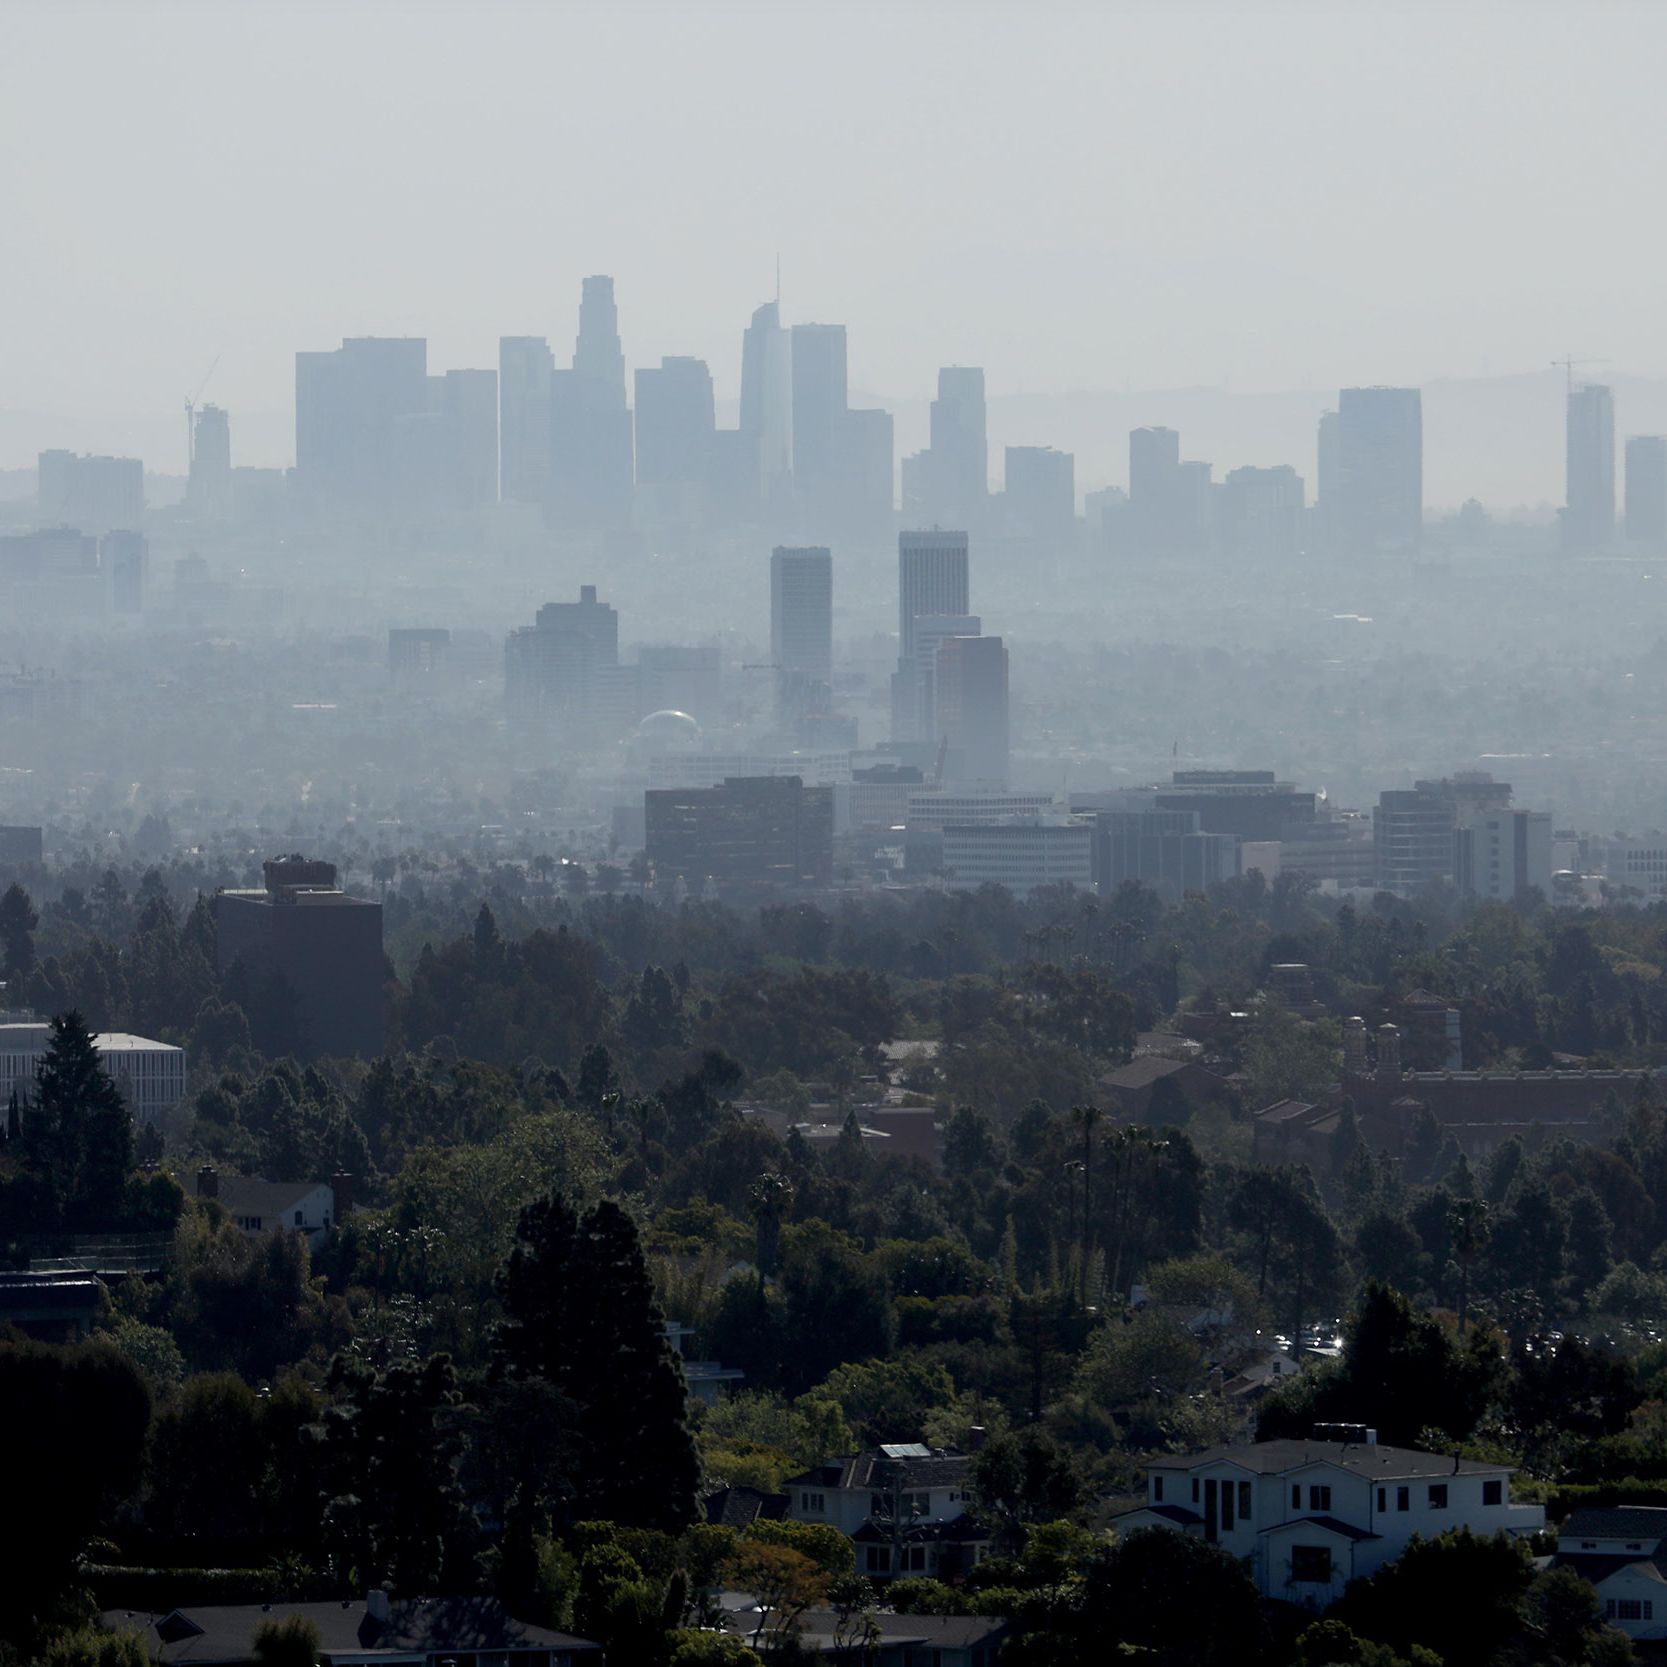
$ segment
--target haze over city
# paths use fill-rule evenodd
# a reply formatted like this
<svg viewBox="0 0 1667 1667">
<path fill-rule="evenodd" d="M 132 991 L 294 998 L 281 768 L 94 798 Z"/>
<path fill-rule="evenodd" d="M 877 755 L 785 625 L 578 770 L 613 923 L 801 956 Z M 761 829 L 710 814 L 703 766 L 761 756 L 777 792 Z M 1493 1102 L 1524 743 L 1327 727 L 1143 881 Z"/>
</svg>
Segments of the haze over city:
<svg viewBox="0 0 1667 1667">
<path fill-rule="evenodd" d="M 304 4 L 0 2 L 0 1472 L 0 1667 L 1103 1667 L 1630 1667 L 1667 1651 L 1667 957 L 1667 312 L 1660 300 L 1667 10 L 1623 4 Z"/>
</svg>

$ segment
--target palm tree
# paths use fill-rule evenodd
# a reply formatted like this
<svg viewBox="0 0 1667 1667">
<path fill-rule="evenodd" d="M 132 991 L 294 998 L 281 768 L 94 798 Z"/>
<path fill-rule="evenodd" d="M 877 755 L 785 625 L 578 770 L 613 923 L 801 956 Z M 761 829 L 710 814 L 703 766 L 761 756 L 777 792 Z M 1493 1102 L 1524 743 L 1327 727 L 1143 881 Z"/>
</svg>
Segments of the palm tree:
<svg viewBox="0 0 1667 1667">
<path fill-rule="evenodd" d="M 1082 1298 L 1086 1303 L 1087 1295 L 1086 1284 L 1090 1259 L 1092 1232 L 1092 1164 L 1094 1131 L 1102 1115 L 1098 1107 L 1090 1104 L 1072 1107 L 1071 1117 L 1082 1134 L 1083 1205 L 1080 1256 L 1083 1283 Z"/>
<path fill-rule="evenodd" d="M 1491 1237 L 1489 1206 L 1484 1199 L 1464 1198 L 1456 1201 L 1448 1213 L 1447 1224 L 1451 1248 L 1460 1270 L 1459 1332 L 1462 1339 L 1467 1329 L 1470 1270 Z"/>
</svg>

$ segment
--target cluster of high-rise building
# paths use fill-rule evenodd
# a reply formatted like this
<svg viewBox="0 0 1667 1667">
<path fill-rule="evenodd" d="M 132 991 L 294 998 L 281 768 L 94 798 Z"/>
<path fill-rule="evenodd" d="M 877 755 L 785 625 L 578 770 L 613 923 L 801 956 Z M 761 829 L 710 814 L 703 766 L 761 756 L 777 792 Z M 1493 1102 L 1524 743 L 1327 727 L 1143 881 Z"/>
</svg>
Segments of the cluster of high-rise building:
<svg viewBox="0 0 1667 1667">
<path fill-rule="evenodd" d="M 1624 497 L 1622 518 L 1617 521 L 1615 422 L 1613 391 L 1607 385 L 1575 384 L 1571 381 L 1567 396 L 1566 501 L 1562 522 L 1563 546 L 1575 554 L 1600 553 L 1622 541 L 1654 551 L 1667 544 L 1667 435 L 1635 435 L 1627 437 L 1624 450 Z"/>
</svg>

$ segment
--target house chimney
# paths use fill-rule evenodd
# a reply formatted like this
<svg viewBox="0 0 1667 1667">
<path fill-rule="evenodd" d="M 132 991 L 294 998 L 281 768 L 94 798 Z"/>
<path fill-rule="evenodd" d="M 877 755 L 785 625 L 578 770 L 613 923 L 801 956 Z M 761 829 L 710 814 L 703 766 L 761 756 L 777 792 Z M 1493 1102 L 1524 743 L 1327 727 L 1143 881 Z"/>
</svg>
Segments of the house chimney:
<svg viewBox="0 0 1667 1667">
<path fill-rule="evenodd" d="M 1342 1043 L 1343 1047 L 1343 1068 L 1345 1077 L 1365 1077 L 1367 1073 L 1367 1036 L 1364 1020 L 1357 1015 L 1344 1020 Z"/>
<path fill-rule="evenodd" d="M 1377 1080 L 1386 1083 L 1400 1083 L 1401 1077 L 1400 1032 L 1394 1024 L 1385 1024 L 1377 1030 Z"/>
<path fill-rule="evenodd" d="M 218 1177 L 215 1168 L 209 1165 L 205 1165 L 199 1168 L 196 1178 L 196 1192 L 198 1197 L 218 1198 Z"/>
<path fill-rule="evenodd" d="M 353 1206 L 353 1177 L 350 1173 L 338 1171 L 332 1175 L 330 1182 L 333 1196 L 333 1215 L 334 1225 L 339 1228 L 349 1220 Z"/>
<path fill-rule="evenodd" d="M 389 1618 L 389 1596 L 385 1589 L 376 1588 L 367 1591 L 365 1600 L 367 1617 L 385 1625 Z"/>
</svg>

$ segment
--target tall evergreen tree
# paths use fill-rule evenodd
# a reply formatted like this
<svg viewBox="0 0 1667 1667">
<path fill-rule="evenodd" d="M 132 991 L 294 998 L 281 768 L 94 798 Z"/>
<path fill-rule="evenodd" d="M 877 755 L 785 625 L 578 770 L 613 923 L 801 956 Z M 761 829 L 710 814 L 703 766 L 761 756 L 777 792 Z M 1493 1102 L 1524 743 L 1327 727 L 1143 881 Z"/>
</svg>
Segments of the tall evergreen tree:
<svg viewBox="0 0 1667 1667">
<path fill-rule="evenodd" d="M 52 1019 L 50 1042 L 38 1068 L 34 1105 L 24 1123 L 26 1152 L 66 1226 L 111 1226 L 120 1208 L 122 1190 L 132 1166 L 132 1122 L 118 1089 L 105 1069 L 80 1013 L 72 1011 Z"/>
<path fill-rule="evenodd" d="M 497 1351 L 502 1370 L 547 1379 L 572 1407 L 571 1509 L 576 1520 L 607 1518 L 624 1525 L 677 1531 L 693 1519 L 699 1465 L 686 1420 L 686 1391 L 678 1360 L 666 1339 L 635 1225 L 616 1204 L 604 1200 L 581 1220 L 559 1194 L 524 1209 L 514 1248 L 498 1284 L 508 1318 L 498 1332 Z"/>
<path fill-rule="evenodd" d="M 0 967 L 7 982 L 24 978 L 35 965 L 35 954 L 32 934 L 40 922 L 28 892 L 20 885 L 14 882 L 0 898 L 0 954 L 4 954 Z"/>
</svg>

